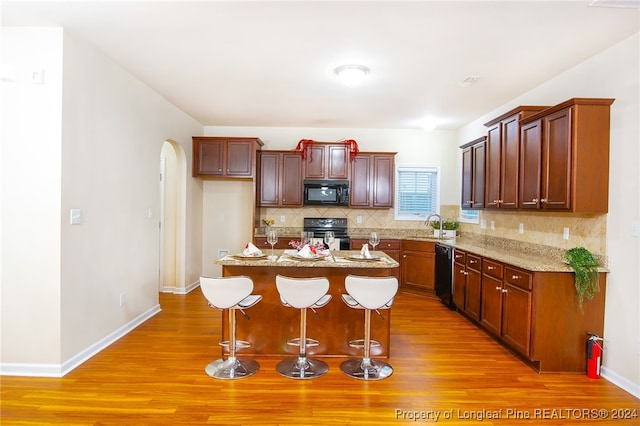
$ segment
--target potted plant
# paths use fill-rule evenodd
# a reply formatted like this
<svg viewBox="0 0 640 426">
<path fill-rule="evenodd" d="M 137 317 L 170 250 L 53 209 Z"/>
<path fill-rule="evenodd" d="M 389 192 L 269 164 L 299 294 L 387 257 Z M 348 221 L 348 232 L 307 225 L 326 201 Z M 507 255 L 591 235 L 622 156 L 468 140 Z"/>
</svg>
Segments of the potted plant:
<svg viewBox="0 0 640 426">
<path fill-rule="evenodd" d="M 439 237 L 447 238 L 451 238 L 456 237 L 457 231 L 459 227 L 459 222 L 451 220 L 444 220 L 442 223 L 442 227 L 443 235 L 441 236 L 439 235 L 440 231 L 440 221 L 431 221 L 430 225 L 434 230 L 434 236 Z"/>
<path fill-rule="evenodd" d="M 578 303 L 581 310 L 584 299 L 592 300 L 599 288 L 598 263 L 592 253 L 587 249 L 583 247 L 576 247 L 566 251 L 564 256 L 566 261 L 574 271 L 575 275 L 575 286 L 577 294 Z"/>
</svg>

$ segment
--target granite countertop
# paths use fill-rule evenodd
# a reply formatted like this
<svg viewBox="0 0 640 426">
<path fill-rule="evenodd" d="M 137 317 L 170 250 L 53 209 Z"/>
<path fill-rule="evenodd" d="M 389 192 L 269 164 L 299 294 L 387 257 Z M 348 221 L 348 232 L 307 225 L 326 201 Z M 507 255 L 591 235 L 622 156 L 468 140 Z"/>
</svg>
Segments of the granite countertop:
<svg viewBox="0 0 640 426">
<path fill-rule="evenodd" d="M 381 239 L 411 240 L 440 243 L 484 257 L 533 272 L 562 272 L 573 273 L 572 269 L 564 260 L 565 249 L 558 248 L 497 237 L 465 233 L 455 238 L 438 238 L 434 237 L 431 230 L 399 229 L 380 230 L 378 230 Z M 370 233 L 370 229 L 362 229 L 349 231 L 349 238 L 367 238 Z M 601 266 L 599 272 L 609 273 L 607 256 L 595 255 L 596 258 Z"/>
<path fill-rule="evenodd" d="M 559 272 L 574 273 L 573 269 L 563 260 L 564 250 L 557 248 L 519 242 L 514 240 L 488 241 L 457 237 L 458 238 L 435 240 L 439 243 L 513 266 L 534 272 Z M 431 238 L 424 238 L 404 238 L 413 240 L 430 241 L 435 241 Z M 599 268 L 599 272 L 610 272 L 605 265 Z"/>
<path fill-rule="evenodd" d="M 313 260 L 297 259 L 291 256 L 296 250 L 274 250 L 274 259 L 270 256 L 258 259 L 251 259 L 234 257 L 234 255 L 228 255 L 222 258 L 215 260 L 214 263 L 225 266 L 255 266 L 262 267 L 267 266 L 290 267 L 351 268 L 394 268 L 399 267 L 399 263 L 381 251 L 371 251 L 372 256 L 379 258 L 376 260 L 357 260 L 355 257 L 361 254 L 359 250 L 339 251 L 333 251 L 330 256 L 327 256 L 321 260 Z M 271 250 L 267 250 L 264 254 L 269 254 Z"/>
</svg>

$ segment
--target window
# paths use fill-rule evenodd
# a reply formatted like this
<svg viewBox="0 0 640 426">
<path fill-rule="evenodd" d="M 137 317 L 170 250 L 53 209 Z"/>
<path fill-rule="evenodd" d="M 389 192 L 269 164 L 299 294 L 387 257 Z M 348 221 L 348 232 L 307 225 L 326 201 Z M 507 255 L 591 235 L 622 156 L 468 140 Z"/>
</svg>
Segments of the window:
<svg viewBox="0 0 640 426">
<path fill-rule="evenodd" d="M 439 213 L 440 207 L 439 193 L 440 185 L 440 169 L 439 165 L 398 165 L 396 169 L 396 187 L 395 220 L 425 220 L 430 213 Z"/>
</svg>

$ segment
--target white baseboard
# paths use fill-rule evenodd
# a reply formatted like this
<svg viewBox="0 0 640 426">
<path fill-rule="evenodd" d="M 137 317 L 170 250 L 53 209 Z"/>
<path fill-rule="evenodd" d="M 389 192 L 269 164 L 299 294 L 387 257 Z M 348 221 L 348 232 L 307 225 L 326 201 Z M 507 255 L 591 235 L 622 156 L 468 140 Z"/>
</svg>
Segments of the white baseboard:
<svg viewBox="0 0 640 426">
<path fill-rule="evenodd" d="M 199 280 L 185 287 L 165 286 L 163 287 L 162 292 L 164 293 L 183 294 L 187 294 L 196 288 L 199 287 Z"/>
<path fill-rule="evenodd" d="M 15 376 L 54 377 L 62 377 L 80 365 L 93 356 L 101 351 L 127 334 L 141 324 L 161 311 L 160 305 L 156 305 L 131 321 L 61 364 L 40 364 L 18 363 L 0 363 L 0 375 Z"/>
<path fill-rule="evenodd" d="M 603 366 L 601 369 L 601 376 L 610 382 L 614 384 L 632 395 L 640 400 L 640 385 L 632 382 L 616 373 L 608 368 Z"/>
</svg>

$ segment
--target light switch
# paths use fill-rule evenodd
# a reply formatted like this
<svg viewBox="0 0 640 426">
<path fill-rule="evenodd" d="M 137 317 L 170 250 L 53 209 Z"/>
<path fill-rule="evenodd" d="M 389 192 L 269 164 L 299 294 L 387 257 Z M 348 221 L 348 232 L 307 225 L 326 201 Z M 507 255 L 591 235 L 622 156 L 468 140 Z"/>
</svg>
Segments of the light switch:
<svg viewBox="0 0 640 426">
<path fill-rule="evenodd" d="M 82 220 L 82 218 L 81 209 L 71 209 L 70 212 L 70 224 L 73 225 L 77 225 L 81 224 Z"/>
</svg>

